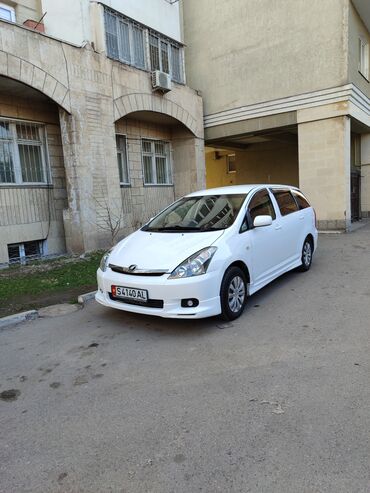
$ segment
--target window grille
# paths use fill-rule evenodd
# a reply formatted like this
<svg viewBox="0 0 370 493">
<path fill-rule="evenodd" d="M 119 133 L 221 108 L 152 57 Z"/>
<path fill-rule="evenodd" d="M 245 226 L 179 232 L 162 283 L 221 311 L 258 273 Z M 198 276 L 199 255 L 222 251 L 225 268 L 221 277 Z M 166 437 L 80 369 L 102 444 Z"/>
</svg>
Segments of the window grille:
<svg viewBox="0 0 370 493">
<path fill-rule="evenodd" d="M 149 38 L 150 54 L 150 58 L 151 70 L 160 70 L 161 68 L 160 62 L 159 45 L 159 41 L 157 37 L 153 35 L 150 35 Z"/>
<path fill-rule="evenodd" d="M 107 55 L 112 58 L 141 69 L 160 70 L 171 75 L 172 80 L 180 83 L 184 83 L 183 64 L 183 50 L 182 45 L 144 26 L 107 7 L 104 7 L 104 13 L 106 37 L 106 43 Z"/>
<path fill-rule="evenodd" d="M 144 185 L 167 185 L 172 184 L 172 178 L 169 152 L 170 150 L 168 142 L 162 141 L 143 139 L 142 142 L 142 159 L 143 163 Z"/>
<path fill-rule="evenodd" d="M 40 125 L 23 122 L 0 120 L 0 184 L 44 184 L 48 182 L 48 175 L 45 156 L 44 128 Z"/>
<path fill-rule="evenodd" d="M 20 263 L 24 264 L 28 261 L 38 259 L 42 257 L 44 253 L 44 240 L 37 240 L 35 241 L 31 241 L 15 244 L 8 244 L 8 255 L 10 264 L 16 263 Z"/>
</svg>

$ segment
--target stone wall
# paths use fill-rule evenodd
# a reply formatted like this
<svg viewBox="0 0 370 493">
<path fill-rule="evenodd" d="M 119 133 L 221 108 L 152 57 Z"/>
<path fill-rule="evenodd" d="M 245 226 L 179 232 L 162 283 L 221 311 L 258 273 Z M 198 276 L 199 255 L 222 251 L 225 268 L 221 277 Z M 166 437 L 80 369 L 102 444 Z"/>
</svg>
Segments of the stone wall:
<svg viewBox="0 0 370 493">
<path fill-rule="evenodd" d="M 186 86 L 174 83 L 171 91 L 167 94 L 153 93 L 150 72 L 136 69 L 110 59 L 103 53 L 95 51 L 89 44 L 82 48 L 73 46 L 18 26 L 0 22 L 0 76 L 10 77 L 38 90 L 59 106 L 59 117 L 63 150 L 68 206 L 63 212 L 64 227 L 67 250 L 71 252 L 91 251 L 109 246 L 109 236 L 101 227 L 107 217 L 106 203 L 111 214 L 118 216 L 122 213 L 122 192 L 120 188 L 115 139 L 115 122 L 133 113 L 141 111 L 164 115 L 177 125 L 176 135 L 172 134 L 174 169 L 174 191 L 176 196 L 204 187 L 203 124 L 202 99 L 196 92 Z M 136 186 L 131 189 L 131 197 L 137 211 L 141 210 L 144 214 L 137 220 L 144 221 L 149 211 L 143 207 L 143 196 Z M 159 208 L 170 199 L 169 195 L 157 202 Z M 125 227 L 119 233 L 125 235 Z"/>
</svg>

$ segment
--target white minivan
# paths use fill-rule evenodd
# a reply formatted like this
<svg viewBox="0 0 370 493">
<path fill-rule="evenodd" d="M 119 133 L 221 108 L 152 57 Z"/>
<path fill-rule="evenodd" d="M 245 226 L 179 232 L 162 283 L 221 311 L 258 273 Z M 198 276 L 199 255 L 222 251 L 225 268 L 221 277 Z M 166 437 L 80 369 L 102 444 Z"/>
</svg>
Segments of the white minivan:
<svg viewBox="0 0 370 493">
<path fill-rule="evenodd" d="M 104 255 L 97 273 L 98 287 L 96 300 L 103 305 L 130 312 L 176 318 L 203 318 L 221 314 L 224 319 L 231 320 L 240 316 L 244 309 L 247 297 L 287 271 L 296 268 L 306 271 L 310 268 L 318 237 L 314 210 L 300 190 L 291 186 L 266 184 L 262 185 L 244 185 L 210 189 L 192 193 L 176 201 L 152 219 L 140 229 L 119 242 L 115 247 Z"/>
</svg>

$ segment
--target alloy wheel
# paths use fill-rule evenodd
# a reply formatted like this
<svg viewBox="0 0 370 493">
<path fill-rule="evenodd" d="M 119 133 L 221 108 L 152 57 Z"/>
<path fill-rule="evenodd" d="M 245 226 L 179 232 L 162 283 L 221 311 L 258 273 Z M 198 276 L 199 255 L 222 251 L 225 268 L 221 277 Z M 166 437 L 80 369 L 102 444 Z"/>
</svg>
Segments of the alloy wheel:
<svg viewBox="0 0 370 493">
<path fill-rule="evenodd" d="M 238 313 L 242 307 L 244 303 L 245 297 L 245 285 L 243 280 L 240 276 L 236 276 L 232 278 L 232 279 L 229 285 L 228 294 L 228 303 L 230 310 L 234 313 Z"/>
<path fill-rule="evenodd" d="M 306 241 L 303 248 L 302 257 L 303 262 L 305 266 L 306 267 L 308 267 L 310 265 L 312 258 L 312 249 L 311 245 L 309 241 Z"/>
</svg>

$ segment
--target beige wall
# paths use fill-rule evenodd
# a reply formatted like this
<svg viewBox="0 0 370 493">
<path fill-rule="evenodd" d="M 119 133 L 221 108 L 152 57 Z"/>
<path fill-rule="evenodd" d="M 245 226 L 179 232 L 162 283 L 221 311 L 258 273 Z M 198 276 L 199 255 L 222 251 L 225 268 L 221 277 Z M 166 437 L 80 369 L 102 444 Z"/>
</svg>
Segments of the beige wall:
<svg viewBox="0 0 370 493">
<path fill-rule="evenodd" d="M 299 177 L 300 187 L 310 200 L 317 214 L 320 229 L 347 229 L 351 220 L 350 203 L 350 119 L 346 116 L 298 124 L 299 150 Z"/>
<path fill-rule="evenodd" d="M 186 53 L 187 79 L 191 86 L 202 91 L 206 115 L 223 110 L 341 85 L 347 81 L 347 52 L 348 46 L 345 27 L 347 22 L 348 0 L 287 0 L 283 2 L 274 0 L 201 0 L 185 0 L 183 4 L 184 16 L 184 35 L 187 46 Z"/>
<path fill-rule="evenodd" d="M 81 45 L 85 41 L 93 41 L 96 45 L 98 40 L 94 37 L 94 28 L 92 28 L 91 21 L 94 23 L 94 19 L 90 19 L 90 13 L 94 18 L 94 4 L 96 3 L 89 0 L 42 0 L 43 11 L 49 12 L 45 19 L 45 26 L 46 32 L 50 35 L 77 45 Z M 181 42 L 179 5 L 176 2 L 171 4 L 166 0 L 104 0 L 104 4 L 145 25 L 150 27 L 171 38 Z"/>
<path fill-rule="evenodd" d="M 349 81 L 356 85 L 356 86 L 370 98 L 370 83 L 363 77 L 359 71 L 359 64 L 360 60 L 359 53 L 359 38 L 361 37 L 367 40 L 370 46 L 370 34 L 362 20 L 350 1 L 349 18 L 349 49 L 348 53 L 349 73 Z M 370 59 L 369 64 L 370 66 Z"/>
<path fill-rule="evenodd" d="M 63 210 L 67 205 L 67 198 L 62 146 L 57 107 L 53 104 L 48 104 L 6 96 L 3 93 L 0 97 L 0 117 L 40 122 L 45 124 L 47 139 L 47 148 L 51 173 L 52 188 L 43 187 L 0 185 L 0 263 L 8 261 L 7 244 L 47 239 L 48 254 L 65 252 L 65 246 L 63 220 Z"/>
<path fill-rule="evenodd" d="M 297 145 L 268 142 L 267 143 L 253 144 L 247 149 L 242 151 L 233 151 L 219 150 L 218 155 L 220 159 L 216 159 L 214 149 L 207 147 L 206 156 L 206 179 L 208 188 L 231 185 L 261 183 L 280 183 L 298 186 L 298 149 Z M 236 173 L 227 173 L 227 168 L 226 155 L 230 153 L 235 153 L 236 159 Z"/>
</svg>

